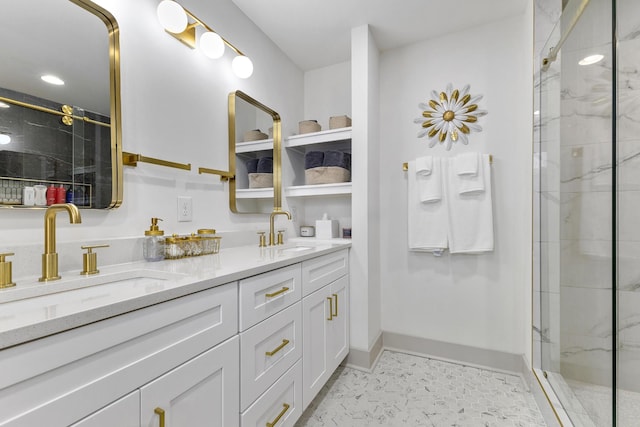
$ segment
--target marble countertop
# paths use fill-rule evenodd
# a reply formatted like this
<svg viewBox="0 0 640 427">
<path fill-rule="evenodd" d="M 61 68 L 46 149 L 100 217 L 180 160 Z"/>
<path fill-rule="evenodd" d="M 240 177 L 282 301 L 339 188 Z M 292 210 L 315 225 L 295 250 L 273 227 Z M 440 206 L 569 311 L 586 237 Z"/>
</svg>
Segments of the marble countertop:
<svg viewBox="0 0 640 427">
<path fill-rule="evenodd" d="M 327 254 L 351 246 L 347 241 L 314 241 L 304 240 L 281 246 L 261 248 L 254 246 L 247 246 L 221 249 L 219 254 L 156 262 L 138 262 L 106 266 L 99 266 L 100 273 L 89 277 L 81 276 L 79 271 L 61 272 L 62 279 L 46 283 L 38 282 L 37 276 L 16 279 L 17 287 L 0 290 L 0 349 L 12 346 L 176 298 Z"/>
</svg>

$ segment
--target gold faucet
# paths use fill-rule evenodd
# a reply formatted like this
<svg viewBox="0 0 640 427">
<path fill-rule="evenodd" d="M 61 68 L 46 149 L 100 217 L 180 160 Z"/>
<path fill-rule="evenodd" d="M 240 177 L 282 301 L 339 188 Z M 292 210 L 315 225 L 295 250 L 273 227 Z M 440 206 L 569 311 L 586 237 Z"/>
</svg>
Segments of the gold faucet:
<svg viewBox="0 0 640 427">
<path fill-rule="evenodd" d="M 274 224 L 275 216 L 280 215 L 286 215 L 289 220 L 293 219 L 292 218 L 290 212 L 278 209 L 275 209 L 270 215 L 270 225 L 269 242 L 269 246 L 272 246 L 276 244 L 275 241 L 277 240 L 275 239 Z"/>
<path fill-rule="evenodd" d="M 42 276 L 38 280 L 42 282 L 57 280 L 61 278 L 58 274 L 58 255 L 56 251 L 56 214 L 60 211 L 66 210 L 69 215 L 70 223 L 75 224 L 81 223 L 81 215 L 76 205 L 69 203 L 64 204 L 54 204 L 48 207 L 45 213 L 44 222 L 44 253 L 42 256 Z"/>
</svg>

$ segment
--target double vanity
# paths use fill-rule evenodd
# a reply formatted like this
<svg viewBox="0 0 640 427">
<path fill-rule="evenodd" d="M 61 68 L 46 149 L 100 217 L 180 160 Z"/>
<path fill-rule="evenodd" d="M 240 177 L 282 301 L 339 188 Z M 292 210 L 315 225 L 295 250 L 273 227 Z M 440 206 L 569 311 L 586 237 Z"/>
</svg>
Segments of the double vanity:
<svg viewBox="0 0 640 427">
<path fill-rule="evenodd" d="M 0 291 L 0 426 L 166 426 L 292 426 L 349 351 L 349 243 L 306 243 L 277 246 L 224 248 L 219 254 L 153 263 L 139 262 L 102 267 L 99 274 L 88 277 L 68 273 L 56 282 L 20 281 L 16 287 Z"/>
</svg>

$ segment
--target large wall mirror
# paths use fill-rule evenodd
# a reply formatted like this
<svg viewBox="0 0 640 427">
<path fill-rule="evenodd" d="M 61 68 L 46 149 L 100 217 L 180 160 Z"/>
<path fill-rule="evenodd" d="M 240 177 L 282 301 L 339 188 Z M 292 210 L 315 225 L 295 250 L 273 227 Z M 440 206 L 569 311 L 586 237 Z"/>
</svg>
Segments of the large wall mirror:
<svg viewBox="0 0 640 427">
<path fill-rule="evenodd" d="M 56 187 L 57 203 L 64 199 L 84 208 L 111 208 L 119 206 L 122 200 L 122 180 L 118 28 L 114 17 L 107 11 L 88 0 L 15 0 L 3 2 L 0 13 L 0 138 L 0 206 L 12 208 L 42 206 L 42 188 Z M 52 76 L 47 83 L 42 76 Z"/>
<path fill-rule="evenodd" d="M 230 170 L 234 177 L 230 179 L 230 209 L 235 213 L 269 213 L 276 209 L 281 208 L 281 123 L 278 113 L 241 91 L 229 93 L 228 103 L 229 121 L 229 164 Z"/>
</svg>

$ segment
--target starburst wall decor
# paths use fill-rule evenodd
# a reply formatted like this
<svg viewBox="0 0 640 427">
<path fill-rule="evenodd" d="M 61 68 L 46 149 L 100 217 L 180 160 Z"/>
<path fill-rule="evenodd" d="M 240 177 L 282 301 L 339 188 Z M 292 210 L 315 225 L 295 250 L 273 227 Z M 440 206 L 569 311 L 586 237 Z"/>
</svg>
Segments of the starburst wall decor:
<svg viewBox="0 0 640 427">
<path fill-rule="evenodd" d="M 446 150 L 450 150 L 454 142 L 461 141 L 464 145 L 468 144 L 468 135 L 472 132 L 482 132 L 482 127 L 476 123 L 479 117 L 486 115 L 487 111 L 478 109 L 477 103 L 484 95 L 470 96 L 470 85 L 466 85 L 461 91 L 454 89 L 450 82 L 444 92 L 437 93 L 434 89 L 431 93 L 431 99 L 426 103 L 420 103 L 419 108 L 423 110 L 422 117 L 414 120 L 415 123 L 421 124 L 422 128 L 418 133 L 418 138 L 426 136 L 430 139 L 428 147 L 432 148 L 437 142 L 446 143 Z"/>
</svg>

